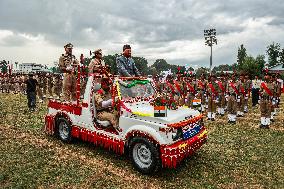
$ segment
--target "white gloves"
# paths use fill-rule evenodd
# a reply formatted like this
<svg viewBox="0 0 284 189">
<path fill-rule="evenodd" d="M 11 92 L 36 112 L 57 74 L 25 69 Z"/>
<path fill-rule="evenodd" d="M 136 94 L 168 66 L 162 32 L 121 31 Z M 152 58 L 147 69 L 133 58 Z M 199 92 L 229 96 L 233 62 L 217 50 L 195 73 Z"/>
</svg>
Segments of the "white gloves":
<svg viewBox="0 0 284 189">
<path fill-rule="evenodd" d="M 66 67 L 67 72 L 68 71 L 72 71 L 73 67 L 70 65 Z"/>
<path fill-rule="evenodd" d="M 102 107 L 105 108 L 112 106 L 113 99 L 112 101 L 112 99 L 108 99 L 110 100 L 104 101 L 102 103 Z"/>
</svg>

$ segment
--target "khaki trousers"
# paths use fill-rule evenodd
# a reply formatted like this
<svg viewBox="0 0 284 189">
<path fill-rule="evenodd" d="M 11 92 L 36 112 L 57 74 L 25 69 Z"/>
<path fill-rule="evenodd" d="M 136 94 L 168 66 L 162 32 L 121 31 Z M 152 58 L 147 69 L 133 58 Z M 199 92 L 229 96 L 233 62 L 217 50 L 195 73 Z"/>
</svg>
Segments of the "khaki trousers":
<svg viewBox="0 0 284 189">
<path fill-rule="evenodd" d="M 76 99 L 76 76 L 72 74 L 67 73 L 64 75 L 63 86 L 63 96 L 64 100 L 69 101 L 75 101 Z"/>
</svg>

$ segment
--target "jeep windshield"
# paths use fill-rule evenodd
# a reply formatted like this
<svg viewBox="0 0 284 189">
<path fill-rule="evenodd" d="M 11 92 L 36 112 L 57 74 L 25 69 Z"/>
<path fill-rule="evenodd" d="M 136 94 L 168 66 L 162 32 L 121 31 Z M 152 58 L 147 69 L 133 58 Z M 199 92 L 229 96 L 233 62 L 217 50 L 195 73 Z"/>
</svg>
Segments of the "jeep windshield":
<svg viewBox="0 0 284 189">
<path fill-rule="evenodd" d="M 119 81 L 119 88 L 122 99 L 123 100 L 129 100 L 133 98 L 141 98 L 141 99 L 150 97 L 154 95 L 154 89 L 149 80 L 131 80 L 129 81 Z"/>
</svg>

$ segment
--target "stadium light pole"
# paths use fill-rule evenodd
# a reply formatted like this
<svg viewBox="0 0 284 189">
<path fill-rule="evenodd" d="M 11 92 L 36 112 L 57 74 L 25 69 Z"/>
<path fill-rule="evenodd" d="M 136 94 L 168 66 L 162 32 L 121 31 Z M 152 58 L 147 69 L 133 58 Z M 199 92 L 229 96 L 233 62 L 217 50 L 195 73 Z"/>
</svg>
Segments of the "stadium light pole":
<svg viewBox="0 0 284 189">
<path fill-rule="evenodd" d="M 206 45 L 210 46 L 211 51 L 210 60 L 210 73 L 211 75 L 212 67 L 212 47 L 215 43 L 217 46 L 216 30 L 217 29 L 207 29 L 209 30 L 204 30 L 205 44 Z"/>
</svg>

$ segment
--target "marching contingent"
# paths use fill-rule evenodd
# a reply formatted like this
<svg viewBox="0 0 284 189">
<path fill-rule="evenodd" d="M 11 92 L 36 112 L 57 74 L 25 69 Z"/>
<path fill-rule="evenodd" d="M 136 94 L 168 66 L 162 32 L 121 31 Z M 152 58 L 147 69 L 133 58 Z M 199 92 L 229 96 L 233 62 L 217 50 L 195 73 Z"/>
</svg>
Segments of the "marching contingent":
<svg viewBox="0 0 284 189">
<path fill-rule="evenodd" d="M 158 95 L 168 104 L 170 104 L 169 108 L 173 109 L 178 106 L 187 106 L 198 110 L 207 116 L 207 121 L 213 121 L 217 119 L 217 115 L 223 117 L 227 112 L 228 123 L 235 125 L 238 117 L 244 117 L 249 111 L 249 100 L 252 100 L 252 108 L 259 104 L 260 114 L 260 128 L 269 128 L 270 123 L 274 121 L 274 116 L 276 116 L 276 110 L 279 106 L 281 93 L 283 92 L 283 80 L 280 79 L 279 74 L 272 74 L 264 72 L 263 80 L 258 79 L 257 75 L 252 81 L 252 75 L 243 72 L 230 74 L 226 73 L 221 73 L 218 75 L 203 73 L 198 78 L 194 73 L 190 71 L 183 73 L 179 71 L 176 75 L 158 76 L 153 76 L 152 81 Z M 72 53 L 73 44 L 69 43 L 64 46 L 66 53 L 61 56 L 59 60 L 59 68 L 63 74 L 45 73 L 30 73 L 29 75 L 35 79 L 35 92 L 39 102 L 41 103 L 46 99 L 59 99 L 72 102 L 76 101 L 76 75 L 74 71 L 74 66 L 80 64 Z M 21 94 L 27 94 L 27 87 L 29 84 L 28 75 L 22 74 L 7 74 L 0 74 L 0 92 L 4 93 Z M 141 75 L 136 67 L 131 55 L 131 47 L 128 45 L 123 45 L 123 54 L 116 59 L 119 75 L 124 77 L 135 76 L 140 77 Z M 102 50 L 99 49 L 93 52 L 95 55 L 89 66 L 89 73 L 98 72 L 100 66 L 104 66 L 102 59 Z M 83 72 L 81 76 L 81 97 L 82 97 L 88 74 Z M 34 110 L 36 100 L 34 96 L 29 105 L 30 110 Z"/>
<path fill-rule="evenodd" d="M 252 99 L 252 106 L 259 104 L 261 117 L 260 118 L 260 128 L 269 128 L 270 123 L 274 121 L 274 117 L 277 111 L 276 110 L 279 106 L 281 94 L 283 90 L 283 80 L 280 79 L 278 74 L 273 75 L 266 73 L 262 82 L 260 79 L 251 80 L 249 75 L 244 73 L 239 73 L 239 80 L 236 73 L 230 74 L 232 75 L 221 73 L 218 78 L 213 74 L 209 75 L 207 81 L 205 74 L 201 74 L 199 79 L 191 72 L 188 74 L 177 74 L 176 79 L 169 75 L 163 83 L 158 77 L 154 78 L 157 90 L 163 98 L 174 100 L 178 106 L 183 106 L 185 105 L 192 108 L 196 108 L 203 113 L 207 112 L 207 120 L 215 121 L 217 115 L 224 116 L 227 111 L 228 123 L 232 124 L 236 124 L 237 117 L 244 117 L 249 110 L 249 99 Z"/>
</svg>

